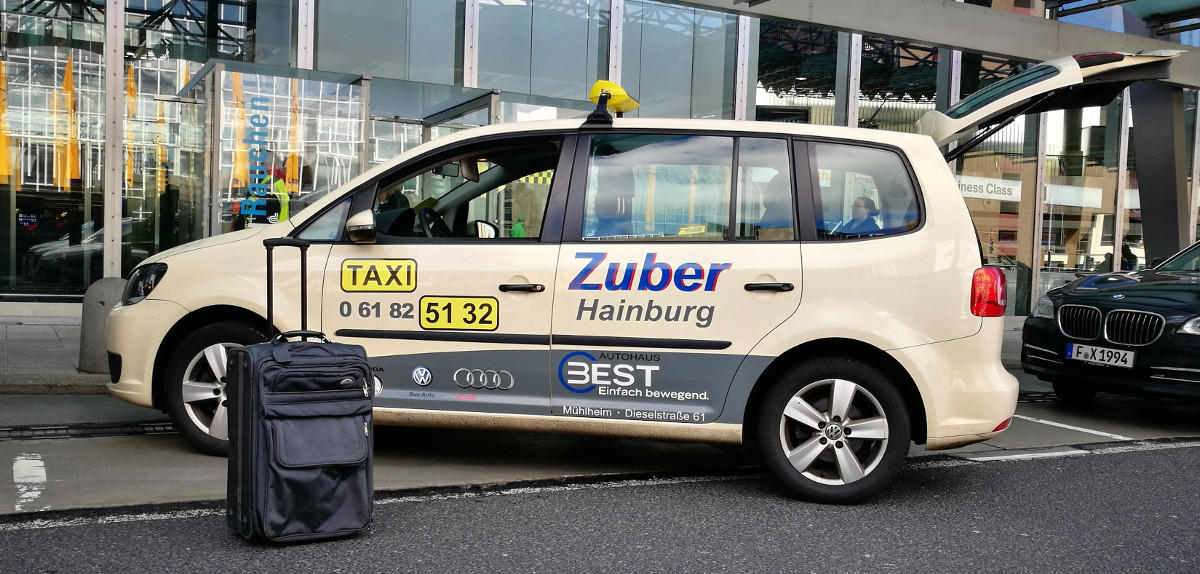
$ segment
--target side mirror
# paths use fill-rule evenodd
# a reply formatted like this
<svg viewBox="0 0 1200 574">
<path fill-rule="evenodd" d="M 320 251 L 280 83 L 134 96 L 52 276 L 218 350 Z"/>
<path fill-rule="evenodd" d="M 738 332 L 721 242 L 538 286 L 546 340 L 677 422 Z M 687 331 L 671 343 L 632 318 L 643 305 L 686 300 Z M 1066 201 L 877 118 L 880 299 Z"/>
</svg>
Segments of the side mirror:
<svg viewBox="0 0 1200 574">
<path fill-rule="evenodd" d="M 495 224 L 482 220 L 475 220 L 475 233 L 477 238 L 494 238 L 499 236 L 499 228 Z"/>
<path fill-rule="evenodd" d="M 375 218 L 373 212 L 369 210 L 364 210 L 349 217 L 346 223 L 346 232 L 351 242 L 358 244 L 371 244 L 375 243 L 377 234 Z"/>
</svg>

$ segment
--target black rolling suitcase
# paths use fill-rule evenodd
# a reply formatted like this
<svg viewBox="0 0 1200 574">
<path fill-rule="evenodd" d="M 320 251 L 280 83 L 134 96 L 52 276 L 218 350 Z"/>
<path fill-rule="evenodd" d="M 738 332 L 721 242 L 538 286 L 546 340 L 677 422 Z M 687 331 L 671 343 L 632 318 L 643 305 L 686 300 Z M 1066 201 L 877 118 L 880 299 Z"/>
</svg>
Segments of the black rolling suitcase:
<svg viewBox="0 0 1200 574">
<path fill-rule="evenodd" d="M 308 242 L 285 238 L 263 241 L 267 249 L 267 311 L 268 333 L 273 328 L 272 249 L 277 246 L 293 246 L 301 249 L 301 330 L 281 333 L 268 342 L 229 350 L 227 370 L 227 395 L 230 399 L 227 516 L 229 526 L 242 537 L 280 542 L 307 541 L 351 535 L 365 530 L 371 521 L 373 505 L 372 376 L 363 347 L 330 342 L 321 332 L 307 331 L 307 272 L 305 262 Z"/>
</svg>

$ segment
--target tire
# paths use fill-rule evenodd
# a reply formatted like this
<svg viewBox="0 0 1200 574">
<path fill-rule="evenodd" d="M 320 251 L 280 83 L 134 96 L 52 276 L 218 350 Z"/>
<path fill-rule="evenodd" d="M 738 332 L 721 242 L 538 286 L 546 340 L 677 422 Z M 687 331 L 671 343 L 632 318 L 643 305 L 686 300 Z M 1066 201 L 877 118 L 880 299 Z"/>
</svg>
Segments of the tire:
<svg viewBox="0 0 1200 574">
<path fill-rule="evenodd" d="M 849 358 L 829 357 L 803 362 L 785 372 L 760 402 L 756 428 L 759 450 L 764 462 L 791 495 L 818 503 L 847 504 L 860 501 L 872 495 L 892 480 L 907 457 L 911 433 L 908 412 L 902 397 L 882 372 L 863 362 Z M 834 394 L 844 406 L 834 408 Z"/>
<path fill-rule="evenodd" d="M 226 456 L 228 451 L 228 428 L 225 386 L 226 349 L 265 341 L 266 337 L 260 329 L 241 322 L 220 322 L 202 327 L 184 339 L 173 353 L 168 365 L 164 389 L 167 411 L 175 427 L 190 445 L 202 453 L 217 456 Z"/>
<path fill-rule="evenodd" d="M 1097 390 L 1076 382 L 1060 381 L 1052 381 L 1053 389 L 1060 402 L 1070 405 L 1084 405 L 1089 404 L 1093 401 L 1097 394 Z"/>
</svg>

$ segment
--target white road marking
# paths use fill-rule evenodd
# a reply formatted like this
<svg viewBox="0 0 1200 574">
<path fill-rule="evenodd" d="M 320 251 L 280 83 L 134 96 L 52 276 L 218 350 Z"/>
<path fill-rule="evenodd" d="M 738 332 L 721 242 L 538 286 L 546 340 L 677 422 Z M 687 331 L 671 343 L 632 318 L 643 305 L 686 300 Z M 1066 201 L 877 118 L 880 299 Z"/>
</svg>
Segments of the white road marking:
<svg viewBox="0 0 1200 574">
<path fill-rule="evenodd" d="M 14 510 L 20 512 L 24 510 L 26 506 L 38 499 L 41 495 L 46 483 L 46 472 L 41 456 L 37 454 L 22 453 L 15 458 L 13 464 L 13 480 L 17 488 L 18 499 Z"/>
<path fill-rule="evenodd" d="M 1033 422 L 1091 434 L 1108 437 L 1117 440 L 1136 440 L 1133 438 L 1104 432 L 1055 422 L 1021 415 L 1014 415 L 1012 417 Z"/>
<path fill-rule="evenodd" d="M 1025 460 L 1071 456 L 1076 456 L 1090 454 L 1090 451 L 1070 448 L 1058 450 L 1039 452 L 1024 452 L 1009 454 L 985 455 L 978 455 L 974 453 L 962 455 L 966 459 L 978 462 L 985 462 L 1009 460 Z"/>
</svg>

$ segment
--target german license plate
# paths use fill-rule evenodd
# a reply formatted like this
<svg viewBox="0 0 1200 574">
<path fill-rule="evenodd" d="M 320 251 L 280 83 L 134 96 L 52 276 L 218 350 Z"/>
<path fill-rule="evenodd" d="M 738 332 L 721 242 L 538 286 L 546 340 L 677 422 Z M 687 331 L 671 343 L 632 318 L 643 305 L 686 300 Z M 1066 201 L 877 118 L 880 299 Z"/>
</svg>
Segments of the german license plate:
<svg viewBox="0 0 1200 574">
<path fill-rule="evenodd" d="M 1129 368 L 1133 368 L 1134 352 L 1130 351 L 1068 343 L 1066 351 L 1066 357 L 1072 359 L 1094 364 L 1098 364 Z"/>
</svg>

